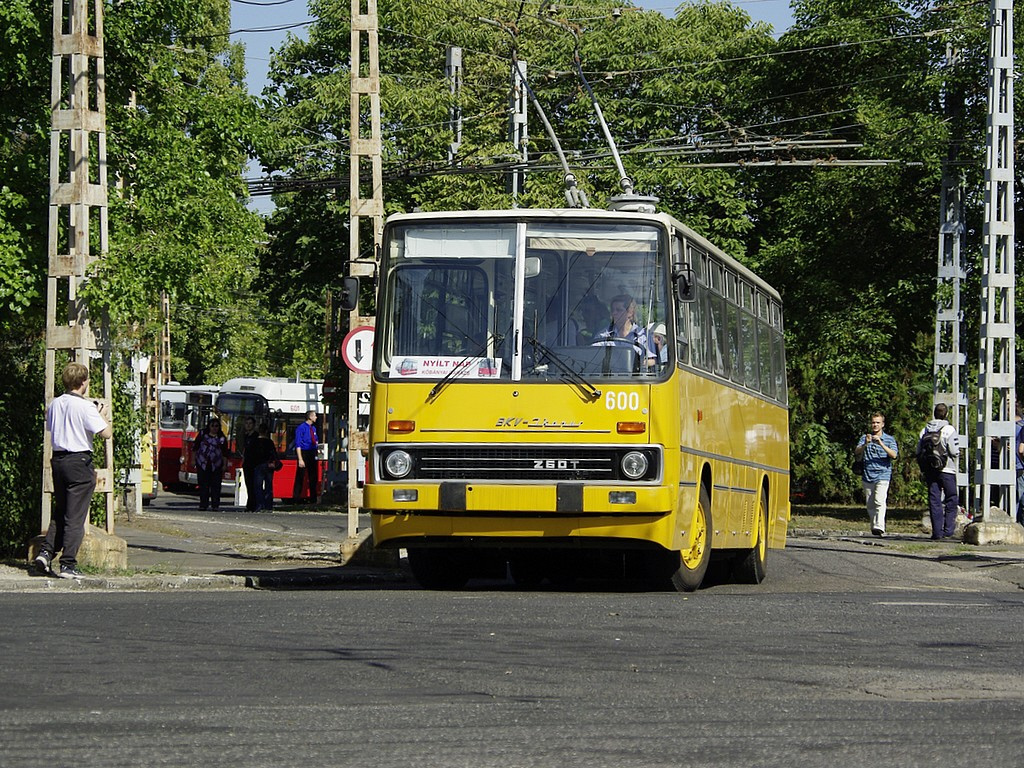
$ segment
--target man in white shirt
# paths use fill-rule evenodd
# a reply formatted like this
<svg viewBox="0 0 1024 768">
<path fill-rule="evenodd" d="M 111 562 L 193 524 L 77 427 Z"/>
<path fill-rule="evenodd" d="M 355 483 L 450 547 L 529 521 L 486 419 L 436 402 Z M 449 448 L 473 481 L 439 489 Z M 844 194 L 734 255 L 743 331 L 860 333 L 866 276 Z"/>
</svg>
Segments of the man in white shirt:
<svg viewBox="0 0 1024 768">
<path fill-rule="evenodd" d="M 83 540 L 92 496 L 96 485 L 96 476 L 92 461 L 92 447 L 94 434 L 108 440 L 113 435 L 109 420 L 100 412 L 98 404 L 88 400 L 89 372 L 87 366 L 73 361 L 63 369 L 62 378 L 66 393 L 50 402 L 46 412 L 46 425 L 51 437 L 52 453 L 51 466 L 53 482 L 54 509 L 44 543 L 34 562 L 37 571 L 45 575 L 50 573 L 55 554 L 61 552 L 59 576 L 70 580 L 83 577 L 77 569 L 77 553 Z"/>
</svg>

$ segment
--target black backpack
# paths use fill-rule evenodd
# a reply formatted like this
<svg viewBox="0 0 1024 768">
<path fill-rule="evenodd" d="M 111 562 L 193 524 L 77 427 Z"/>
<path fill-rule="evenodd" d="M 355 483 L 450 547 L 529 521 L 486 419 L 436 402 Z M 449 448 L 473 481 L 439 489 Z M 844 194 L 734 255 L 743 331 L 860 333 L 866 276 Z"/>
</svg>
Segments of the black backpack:
<svg viewBox="0 0 1024 768">
<path fill-rule="evenodd" d="M 921 438 L 918 446 L 917 461 L 922 472 L 939 472 L 945 467 L 948 457 L 946 448 L 941 436 L 941 430 L 925 432 Z"/>
</svg>

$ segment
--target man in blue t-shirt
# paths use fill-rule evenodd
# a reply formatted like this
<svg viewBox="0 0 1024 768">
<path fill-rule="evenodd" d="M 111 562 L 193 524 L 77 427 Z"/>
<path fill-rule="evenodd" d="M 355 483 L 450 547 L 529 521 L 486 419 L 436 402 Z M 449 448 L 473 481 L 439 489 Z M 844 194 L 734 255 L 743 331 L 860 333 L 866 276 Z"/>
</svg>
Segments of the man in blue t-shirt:
<svg viewBox="0 0 1024 768">
<path fill-rule="evenodd" d="M 885 532 L 885 523 L 887 496 L 892 470 L 892 460 L 898 456 L 898 446 L 894 437 L 884 432 L 885 417 L 878 411 L 870 416 L 868 432 L 861 436 L 855 451 L 855 455 L 863 458 L 862 486 L 866 497 L 866 506 L 871 522 L 871 533 L 876 536 L 883 536 Z"/>
<path fill-rule="evenodd" d="M 314 409 L 307 412 L 305 421 L 297 427 L 295 435 L 295 443 L 297 462 L 297 466 L 293 491 L 293 496 L 296 502 L 302 503 L 303 478 L 307 478 L 308 488 L 308 503 L 315 504 L 318 496 L 318 438 L 315 424 L 317 420 L 317 413 Z"/>
</svg>

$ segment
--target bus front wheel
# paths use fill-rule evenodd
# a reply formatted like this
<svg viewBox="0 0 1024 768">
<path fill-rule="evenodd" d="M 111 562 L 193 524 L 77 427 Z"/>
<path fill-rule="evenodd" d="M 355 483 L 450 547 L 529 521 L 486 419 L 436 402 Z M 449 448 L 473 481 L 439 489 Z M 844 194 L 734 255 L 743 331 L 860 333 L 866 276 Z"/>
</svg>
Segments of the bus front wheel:
<svg viewBox="0 0 1024 768">
<path fill-rule="evenodd" d="M 767 500 L 763 488 L 760 494 L 754 522 L 757 528 L 753 548 L 741 554 L 734 564 L 732 576 L 735 582 L 748 584 L 760 584 L 766 576 L 767 541 Z"/>
<path fill-rule="evenodd" d="M 711 552 L 711 536 L 713 529 L 709 494 L 703 484 L 700 491 L 698 505 L 694 516 L 691 543 L 689 547 L 678 553 L 678 565 L 671 577 L 672 583 L 679 592 L 692 592 L 697 590 L 703 581 L 708 568 Z"/>
<path fill-rule="evenodd" d="M 469 579 L 469 567 L 464 553 L 457 549 L 409 548 L 408 553 L 409 566 L 413 576 L 422 587 L 433 590 L 457 590 L 465 586 Z"/>
</svg>

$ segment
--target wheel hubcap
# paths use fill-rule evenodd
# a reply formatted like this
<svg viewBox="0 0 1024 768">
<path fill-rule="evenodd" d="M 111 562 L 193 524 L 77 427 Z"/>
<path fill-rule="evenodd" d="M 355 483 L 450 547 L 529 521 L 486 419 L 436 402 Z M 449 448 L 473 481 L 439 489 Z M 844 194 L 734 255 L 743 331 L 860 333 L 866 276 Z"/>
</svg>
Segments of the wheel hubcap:
<svg viewBox="0 0 1024 768">
<path fill-rule="evenodd" d="M 693 542 L 689 550 L 682 551 L 682 557 L 683 565 L 688 569 L 692 570 L 699 566 L 705 550 L 707 539 L 707 526 L 705 513 L 702 506 L 698 505 L 697 513 L 695 517 L 695 526 Z"/>
</svg>

